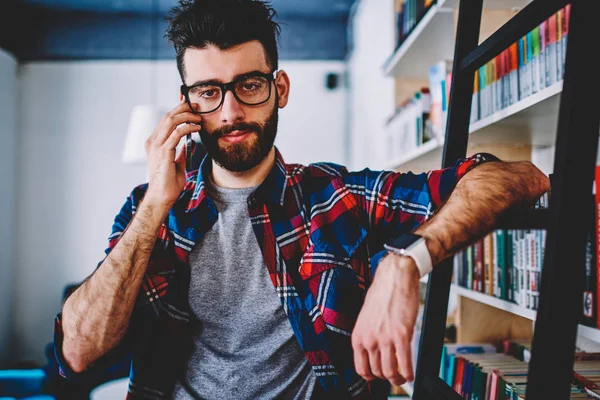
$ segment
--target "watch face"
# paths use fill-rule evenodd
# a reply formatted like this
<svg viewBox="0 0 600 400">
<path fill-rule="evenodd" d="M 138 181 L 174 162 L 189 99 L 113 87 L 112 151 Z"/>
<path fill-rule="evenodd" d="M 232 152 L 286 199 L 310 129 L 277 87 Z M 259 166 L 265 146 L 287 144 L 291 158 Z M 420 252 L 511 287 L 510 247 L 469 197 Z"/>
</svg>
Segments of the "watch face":
<svg viewBox="0 0 600 400">
<path fill-rule="evenodd" d="M 410 233 L 406 233 L 393 240 L 389 245 L 399 249 L 406 249 L 419 240 L 423 238 L 422 237 L 418 235 Z"/>
</svg>

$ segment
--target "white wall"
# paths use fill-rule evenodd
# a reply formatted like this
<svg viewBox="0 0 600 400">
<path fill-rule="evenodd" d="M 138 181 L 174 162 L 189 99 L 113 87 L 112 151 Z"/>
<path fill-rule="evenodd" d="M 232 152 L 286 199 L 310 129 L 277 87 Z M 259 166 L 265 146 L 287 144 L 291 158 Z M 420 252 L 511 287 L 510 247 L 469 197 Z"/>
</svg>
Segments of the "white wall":
<svg viewBox="0 0 600 400">
<path fill-rule="evenodd" d="M 15 329 L 19 359 L 44 363 L 43 346 L 51 340 L 53 319 L 60 307 L 60 301 L 65 284 L 80 281 L 92 272 L 103 253 L 114 217 L 133 187 L 146 179 L 145 167 L 124 165 L 120 158 L 130 111 L 135 104 L 148 102 L 152 97 L 151 64 L 144 62 L 56 62 L 25 64 L 21 72 L 21 128 L 18 155 L 18 192 L 20 199 L 17 209 L 16 286 Z M 280 67 L 290 73 L 291 91 L 289 106 L 281 112 L 277 143 L 287 162 L 308 162 L 326 160 L 343 163 L 343 149 L 345 88 L 330 92 L 325 90 L 325 75 L 329 72 L 343 72 L 344 62 L 282 62 Z M 162 105 L 170 109 L 177 104 L 180 83 L 175 62 L 158 62 L 158 96 Z"/>
<path fill-rule="evenodd" d="M 0 171 L 0 291 L 0 369 L 9 364 L 11 356 L 10 343 L 12 328 L 13 284 L 14 268 L 14 249 L 15 243 L 14 228 L 16 221 L 14 217 L 16 196 L 15 189 L 17 125 L 18 117 L 17 112 L 18 100 L 17 61 L 12 56 L 0 49 Z"/>
<path fill-rule="evenodd" d="M 285 70 L 289 74 L 291 82 L 291 92 L 288 106 L 280 111 L 280 118 L 279 131 L 276 143 L 287 163 L 298 163 L 307 164 L 311 162 L 327 161 L 343 164 L 348 163 L 344 156 L 344 139 L 346 131 L 346 119 L 345 104 L 347 91 L 343 84 L 346 65 L 342 62 L 329 61 L 325 62 L 280 62 L 280 68 Z M 329 72 L 338 74 L 338 87 L 332 91 L 326 88 L 326 76 Z"/>
<path fill-rule="evenodd" d="M 353 48 L 348 60 L 350 79 L 349 97 L 350 95 L 351 147 L 350 168 L 357 169 L 368 167 L 379 169 L 385 165 L 385 121 L 394 113 L 394 78 L 384 77 L 382 66 L 394 50 L 395 23 L 393 0 L 361 0 L 351 21 L 352 27 Z"/>
</svg>

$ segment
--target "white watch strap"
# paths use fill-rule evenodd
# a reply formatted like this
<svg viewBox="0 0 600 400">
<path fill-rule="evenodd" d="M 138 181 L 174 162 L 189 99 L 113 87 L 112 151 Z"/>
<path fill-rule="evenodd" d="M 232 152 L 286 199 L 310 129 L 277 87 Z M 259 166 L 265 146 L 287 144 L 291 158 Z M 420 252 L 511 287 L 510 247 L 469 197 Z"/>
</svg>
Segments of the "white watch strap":
<svg viewBox="0 0 600 400">
<path fill-rule="evenodd" d="M 420 240 L 411 246 L 402 253 L 407 256 L 412 257 L 420 273 L 421 278 L 433 270 L 432 260 L 429 251 L 426 244 L 425 240 Z"/>
</svg>

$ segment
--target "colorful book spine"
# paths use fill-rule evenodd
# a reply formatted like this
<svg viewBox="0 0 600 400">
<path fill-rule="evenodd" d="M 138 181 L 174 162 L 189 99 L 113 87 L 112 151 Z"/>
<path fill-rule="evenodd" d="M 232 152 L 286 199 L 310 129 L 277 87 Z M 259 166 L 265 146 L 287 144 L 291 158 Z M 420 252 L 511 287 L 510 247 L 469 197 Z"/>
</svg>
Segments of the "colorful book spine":
<svg viewBox="0 0 600 400">
<path fill-rule="evenodd" d="M 548 35 L 547 62 L 547 67 L 549 75 L 549 81 L 547 82 L 547 86 L 552 85 L 558 81 L 557 68 L 557 52 L 556 48 L 557 44 L 557 18 L 555 13 L 548 20 Z"/>
<path fill-rule="evenodd" d="M 568 34 L 569 30 L 570 16 L 571 4 L 567 4 L 564 9 L 563 27 L 562 34 L 563 32 L 562 39 L 562 67 L 563 75 L 565 70 L 565 65 L 567 45 Z"/>
<path fill-rule="evenodd" d="M 547 22 L 545 21 L 540 24 L 539 29 L 540 50 L 539 59 L 539 66 L 540 64 L 539 71 L 540 71 L 539 76 L 539 85 L 540 91 L 546 87 L 546 72 L 547 68 L 546 61 L 546 47 L 547 47 L 545 31 Z"/>
<path fill-rule="evenodd" d="M 518 48 L 517 43 L 513 43 L 509 48 L 509 77 L 510 87 L 509 104 L 511 105 L 515 103 L 519 100 L 519 79 L 518 70 L 519 66 L 518 59 Z"/>
<path fill-rule="evenodd" d="M 556 53 L 557 75 L 557 80 L 563 80 L 563 65 L 562 58 L 563 49 L 562 45 L 563 31 L 564 8 L 559 10 L 556 14 L 557 43 L 556 48 Z"/>
</svg>

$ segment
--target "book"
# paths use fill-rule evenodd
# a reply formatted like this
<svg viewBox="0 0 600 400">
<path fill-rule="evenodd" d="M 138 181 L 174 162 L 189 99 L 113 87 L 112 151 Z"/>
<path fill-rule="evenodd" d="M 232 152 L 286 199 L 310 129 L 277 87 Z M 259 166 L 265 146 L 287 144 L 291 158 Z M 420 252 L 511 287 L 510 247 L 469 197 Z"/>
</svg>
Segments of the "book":
<svg viewBox="0 0 600 400">
<path fill-rule="evenodd" d="M 563 67 L 564 65 L 562 61 L 563 59 L 562 52 L 563 54 L 563 48 L 562 44 L 563 38 L 563 32 L 564 24 L 563 26 L 564 11 L 564 7 L 555 13 L 556 19 L 556 42 L 557 40 L 556 49 L 556 68 L 557 80 L 563 80 Z"/>
<path fill-rule="evenodd" d="M 516 103 L 519 99 L 519 78 L 518 71 L 519 67 L 518 56 L 518 48 L 517 43 L 513 43 L 509 48 L 509 84 L 510 88 L 509 101 L 509 105 Z"/>
<path fill-rule="evenodd" d="M 432 137 L 440 139 L 444 137 L 446 127 L 448 103 L 446 98 L 447 86 L 450 84 L 447 82 L 448 74 L 452 69 L 452 60 L 442 60 L 429 67 L 428 72 L 428 76 L 430 96 L 430 113 L 429 117 L 431 125 Z"/>
<path fill-rule="evenodd" d="M 539 89 L 541 90 L 546 87 L 546 67 L 547 69 L 546 60 L 546 47 L 547 47 L 545 31 L 547 22 L 545 20 L 540 24 L 539 29 L 540 53 L 539 54 Z"/>
<path fill-rule="evenodd" d="M 595 177 L 594 181 L 596 186 L 595 188 L 594 203 L 594 228 L 596 233 L 595 238 L 596 282 L 596 294 L 600 293 L 600 273 L 597 272 L 600 271 L 600 234 L 597 233 L 600 232 L 600 189 L 599 185 L 600 181 L 600 151 L 597 151 L 597 156 L 595 168 Z M 596 295 L 596 310 L 600 310 L 600 296 Z M 597 318 L 597 328 L 600 328 L 600 318 Z"/>
<path fill-rule="evenodd" d="M 483 239 L 484 270 L 485 288 L 485 293 L 489 295 L 493 296 L 493 282 L 494 278 L 493 267 L 494 262 L 493 241 L 493 234 L 489 232 Z"/>
<path fill-rule="evenodd" d="M 480 119 L 479 112 L 479 82 L 480 84 L 479 75 L 479 68 L 474 73 L 474 78 L 473 91 L 471 107 L 470 123 L 476 122 Z"/>
<path fill-rule="evenodd" d="M 596 245 L 596 234 L 595 225 L 592 221 L 589 228 L 586 236 L 585 259 L 585 280 L 583 296 L 583 303 L 582 324 L 591 327 L 596 327 L 598 323 L 597 320 L 597 286 L 596 284 L 597 276 Z"/>
<path fill-rule="evenodd" d="M 558 81 L 557 68 L 557 52 L 556 48 L 557 44 L 557 17 L 554 13 L 547 21 L 548 33 L 547 44 L 546 61 L 546 65 L 548 73 L 547 86 L 550 86 Z"/>
</svg>

